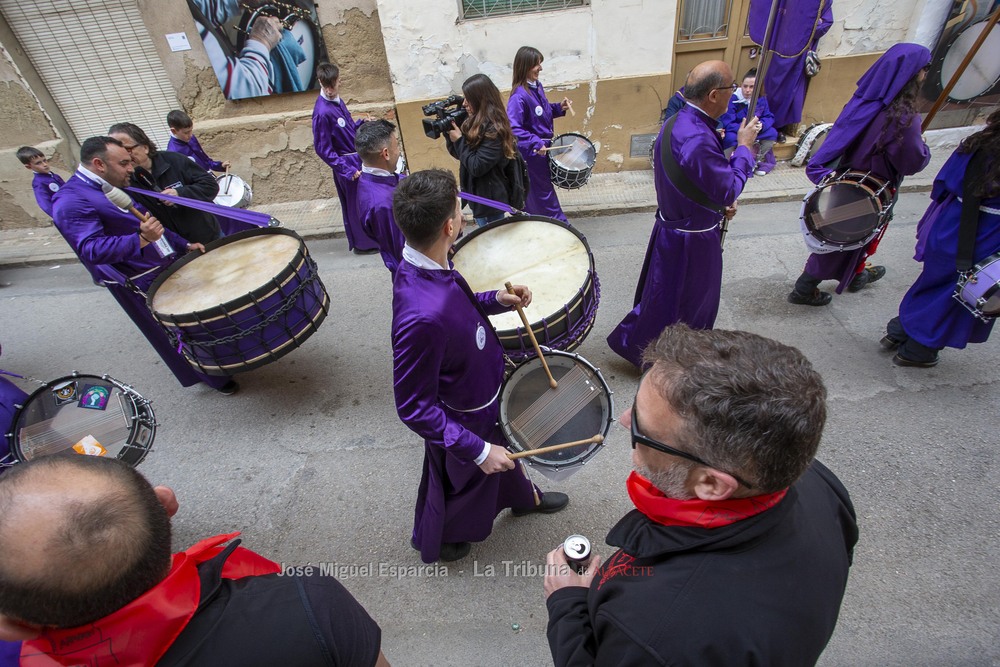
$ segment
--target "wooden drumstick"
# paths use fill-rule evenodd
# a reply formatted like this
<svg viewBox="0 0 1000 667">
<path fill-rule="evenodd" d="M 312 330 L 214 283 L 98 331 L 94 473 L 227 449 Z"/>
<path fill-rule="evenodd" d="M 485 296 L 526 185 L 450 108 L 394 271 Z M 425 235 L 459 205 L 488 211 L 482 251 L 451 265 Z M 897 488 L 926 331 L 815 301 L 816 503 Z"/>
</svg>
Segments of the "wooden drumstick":
<svg viewBox="0 0 1000 667">
<path fill-rule="evenodd" d="M 575 117 L 576 115 L 575 110 L 574 110 L 572 105 L 572 101 L 567 98 L 566 97 L 567 107 L 568 111 L 570 112 L 571 116 Z"/>
<path fill-rule="evenodd" d="M 118 208 L 127 210 L 133 214 L 140 222 L 146 222 L 147 216 L 138 210 L 134 205 L 134 203 L 127 193 L 120 189 L 107 183 L 102 184 L 102 190 L 108 199 Z"/>
<path fill-rule="evenodd" d="M 544 370 L 549 380 L 550 388 L 557 389 L 558 385 L 551 372 L 529 323 L 520 304 L 516 304 L 516 309 L 524 326 L 527 331 L 532 344 L 537 356 L 541 362 Z M 507 280 L 505 287 L 510 295 L 516 295 L 512 283 Z"/>
<path fill-rule="evenodd" d="M 604 439 L 602 435 L 598 434 L 590 438 L 582 440 L 548 446 L 530 450 L 515 453 L 507 452 L 508 459 L 513 460 L 560 450 L 576 446 L 603 443 Z"/>
</svg>

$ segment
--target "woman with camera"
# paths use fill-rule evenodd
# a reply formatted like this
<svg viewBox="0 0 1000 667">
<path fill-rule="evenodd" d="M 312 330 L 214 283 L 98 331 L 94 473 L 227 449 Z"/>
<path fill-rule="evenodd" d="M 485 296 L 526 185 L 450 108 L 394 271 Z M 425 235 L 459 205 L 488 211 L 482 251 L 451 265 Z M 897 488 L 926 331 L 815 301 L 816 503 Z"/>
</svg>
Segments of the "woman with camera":
<svg viewBox="0 0 1000 667">
<path fill-rule="evenodd" d="M 450 154 L 460 161 L 460 184 L 463 191 L 506 204 L 511 204 L 509 178 L 505 173 L 511 160 L 515 158 L 516 146 L 513 133 L 499 91 L 493 82 L 484 74 L 475 74 L 463 83 L 463 107 L 468 115 L 460 128 L 452 121 L 452 128 L 447 134 L 447 147 Z M 482 226 L 503 218 L 504 212 L 498 209 L 473 202 L 471 206 L 476 224 Z"/>
<path fill-rule="evenodd" d="M 566 222 L 567 218 L 563 212 L 552 184 L 547 152 L 554 134 L 553 118 L 564 116 L 571 106 L 568 97 L 557 103 L 549 103 L 539 78 L 543 56 L 537 49 L 523 45 L 515 55 L 513 66 L 512 92 L 507 105 L 507 113 L 521 153 L 527 165 L 530 183 L 525 209 L 529 213 L 548 216 Z"/>
</svg>

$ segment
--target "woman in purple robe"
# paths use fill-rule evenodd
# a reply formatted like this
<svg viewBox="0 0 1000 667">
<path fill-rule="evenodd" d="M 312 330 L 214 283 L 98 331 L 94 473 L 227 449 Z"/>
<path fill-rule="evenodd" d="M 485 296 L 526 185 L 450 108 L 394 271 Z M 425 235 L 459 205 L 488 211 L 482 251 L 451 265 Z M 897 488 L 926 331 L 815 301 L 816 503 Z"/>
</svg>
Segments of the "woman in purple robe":
<svg viewBox="0 0 1000 667">
<path fill-rule="evenodd" d="M 880 57 L 859 80 L 856 91 L 831 128 L 823 145 L 807 166 L 807 176 L 817 185 L 831 173 L 851 170 L 870 174 L 889 183 L 894 200 L 903 177 L 917 173 L 927 166 L 931 153 L 921 137 L 920 116 L 912 106 L 930 63 L 931 55 L 928 49 L 917 44 L 901 43 L 893 46 Z M 885 266 L 867 266 L 866 261 L 877 249 L 881 234 L 858 250 L 811 254 L 788 299 L 792 304 L 818 306 L 827 305 L 833 296 L 818 289 L 820 281 L 830 279 L 839 281 L 835 292 L 856 292 L 885 276 Z"/>
<path fill-rule="evenodd" d="M 938 364 L 938 351 L 945 347 L 962 349 L 969 343 L 986 342 L 991 332 L 994 320 L 983 322 L 953 297 L 958 276 L 956 265 L 959 243 L 959 230 L 966 184 L 969 179 L 976 179 L 970 186 L 971 195 L 980 197 L 977 227 L 971 260 L 977 263 L 1000 251 L 1000 157 L 1000 111 L 993 111 L 985 129 L 965 139 L 945 164 L 936 178 L 931 195 L 932 203 L 918 226 L 917 260 L 923 262 L 923 270 L 900 303 L 898 316 L 888 322 L 886 335 L 880 342 L 885 349 L 897 351 L 892 362 L 899 366 L 927 368 Z M 969 168 L 975 153 L 988 156 L 983 169 Z"/>
<path fill-rule="evenodd" d="M 554 133 L 553 119 L 565 115 L 571 103 L 565 96 L 561 102 L 549 103 L 538 75 L 542 70 L 543 56 L 536 48 L 523 45 L 514 56 L 512 90 L 507 106 L 507 113 L 520 151 L 527 165 L 530 185 L 524 209 L 529 213 L 551 217 L 566 222 L 567 218 L 562 210 L 551 181 L 548 152 Z"/>
</svg>

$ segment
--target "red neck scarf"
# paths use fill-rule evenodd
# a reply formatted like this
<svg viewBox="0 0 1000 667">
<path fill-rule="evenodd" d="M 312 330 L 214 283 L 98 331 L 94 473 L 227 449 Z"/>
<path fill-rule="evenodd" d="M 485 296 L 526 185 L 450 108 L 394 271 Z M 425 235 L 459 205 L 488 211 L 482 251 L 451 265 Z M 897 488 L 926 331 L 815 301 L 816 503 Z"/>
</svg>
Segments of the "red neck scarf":
<svg viewBox="0 0 1000 667">
<path fill-rule="evenodd" d="M 204 539 L 182 553 L 174 554 L 170 572 L 160 583 L 121 609 L 88 625 L 65 629 L 47 629 L 38 638 L 23 643 L 20 662 L 21 667 L 40 667 L 102 664 L 129 665 L 156 664 L 192 618 L 200 602 L 200 581 L 197 565 L 216 556 L 224 549 L 222 545 L 241 534 L 236 532 Z M 238 546 L 227 559 L 221 572 L 224 579 L 232 579 L 277 573 L 281 570 L 277 564 L 247 549 Z"/>
<path fill-rule="evenodd" d="M 630 497 L 638 510 L 652 521 L 665 526 L 675 526 L 715 528 L 732 524 L 760 513 L 776 505 L 787 494 L 787 488 L 774 493 L 745 498 L 734 498 L 718 501 L 706 501 L 698 499 L 680 500 L 667 497 L 646 478 L 633 471 L 626 482 Z"/>
</svg>

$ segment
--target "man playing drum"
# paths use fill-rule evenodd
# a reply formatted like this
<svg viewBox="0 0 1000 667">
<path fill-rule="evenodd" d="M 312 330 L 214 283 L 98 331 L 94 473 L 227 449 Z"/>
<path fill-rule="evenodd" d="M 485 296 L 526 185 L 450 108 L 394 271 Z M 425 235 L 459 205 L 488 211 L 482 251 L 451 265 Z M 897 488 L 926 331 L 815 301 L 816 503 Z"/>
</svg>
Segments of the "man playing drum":
<svg viewBox="0 0 1000 667">
<path fill-rule="evenodd" d="M 56 227 L 97 282 L 106 286 L 184 387 L 202 382 L 227 395 L 237 392 L 238 384 L 230 377 L 204 375 L 196 372 L 177 350 L 147 309 L 144 296 L 137 291 L 148 289 L 158 274 L 177 258 L 177 254 L 160 255 L 154 243 L 165 235 L 175 250 L 205 250 L 201 244 L 191 242 L 165 228 L 153 216 L 140 223 L 132 215 L 116 207 L 101 190 L 104 182 L 121 189 L 129 185 L 133 164 L 130 154 L 119 141 L 109 137 L 90 137 L 81 146 L 80 167 L 54 197 L 53 216 Z"/>
<path fill-rule="evenodd" d="M 717 120 L 727 111 L 731 95 L 738 87 L 730 66 L 722 61 L 707 61 L 696 66 L 688 76 L 685 86 L 686 106 L 664 125 L 654 146 L 654 167 L 658 209 L 636 291 L 633 309 L 607 338 L 610 348 L 637 367 L 643 348 L 671 323 L 683 322 L 696 329 L 713 328 L 720 302 L 722 274 L 721 221 L 736 214 L 736 200 L 755 168 L 754 142 L 761 125 L 756 116 L 743 122 L 737 134 L 737 147 L 729 159 L 724 155 L 720 137 L 716 132 Z M 668 174 L 664 159 L 663 141 L 670 141 L 669 157 L 683 178 L 675 182 Z M 673 128 L 668 136 L 665 128 Z"/>
<path fill-rule="evenodd" d="M 464 278 L 449 266 L 448 252 L 465 226 L 455 176 L 441 169 L 413 173 L 396 187 L 393 206 L 395 219 L 407 242 L 393 284 L 393 316 L 394 392 L 398 417 L 425 441 L 423 476 L 418 490 L 412 543 L 425 563 L 457 560 L 469 554 L 472 543 L 489 537 L 495 517 L 505 508 L 513 508 L 515 515 L 557 512 L 569 504 L 566 494 L 551 492 L 542 495 L 506 454 L 503 437 L 497 423 L 499 412 L 498 396 L 504 375 L 503 349 L 487 317 L 531 302 L 531 291 L 523 285 L 514 286 L 514 296 L 504 291 L 473 293 Z"/>
</svg>

